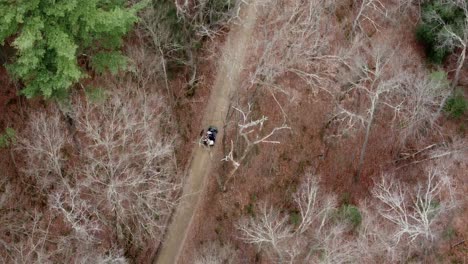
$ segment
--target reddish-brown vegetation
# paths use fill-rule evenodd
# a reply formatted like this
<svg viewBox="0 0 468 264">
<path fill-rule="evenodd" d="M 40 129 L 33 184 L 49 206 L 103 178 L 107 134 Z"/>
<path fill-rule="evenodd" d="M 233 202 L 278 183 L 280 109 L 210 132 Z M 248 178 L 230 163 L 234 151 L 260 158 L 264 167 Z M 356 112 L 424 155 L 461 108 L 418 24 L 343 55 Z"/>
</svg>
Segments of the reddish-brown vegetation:
<svg viewBox="0 0 468 264">
<path fill-rule="evenodd" d="M 294 12 L 297 22 L 307 16 L 302 1 L 263 1 L 249 55 L 232 107 L 245 108 L 251 103 L 253 120 L 269 117 L 261 127 L 266 134 L 278 127 L 290 127 L 273 134 L 270 139 L 281 144 L 256 144 L 248 147 L 239 132 L 245 123 L 240 113 L 232 108 L 224 128 L 225 136 L 213 153 L 215 163 L 187 238 L 179 263 L 202 263 L 208 260 L 228 259 L 233 263 L 272 263 L 271 248 L 262 251 L 252 244 L 245 244 L 238 226 L 241 221 L 268 211 L 270 206 L 293 227 L 299 222 L 300 209 L 293 199 L 306 175 L 319 175 L 321 193 L 336 197 L 338 207 L 344 204 L 360 206 L 369 201 L 362 213 L 369 223 L 376 219 L 375 187 L 385 173 L 407 186 L 415 186 L 424 180 L 425 170 L 430 165 L 445 165 L 456 195 L 468 192 L 467 176 L 468 166 L 466 144 L 467 116 L 458 121 L 439 115 L 434 127 L 418 127 L 416 133 L 403 137 L 398 123 L 391 123 L 393 113 L 384 107 L 378 108 L 369 133 L 367 150 L 360 170 L 359 159 L 367 131 L 356 125 L 350 133 L 343 133 L 340 125 L 332 122 L 338 105 L 366 117 L 371 99 L 364 93 L 348 93 L 338 100 L 341 91 L 350 86 L 350 66 L 361 51 L 367 62 L 374 62 L 368 52 L 377 43 L 385 43 L 393 49 L 396 60 L 403 61 L 400 68 L 387 69 L 385 75 L 395 76 L 402 72 L 424 76 L 428 73 L 423 52 L 413 33 L 420 13 L 409 1 L 367 1 L 378 5 L 362 12 L 374 22 L 356 16 L 360 7 L 353 1 L 343 1 L 317 13 L 323 17 L 304 19 L 310 25 L 294 24 L 294 31 L 284 24 L 291 17 L 282 17 L 281 13 Z M 37 184 L 24 175 L 29 162 L 37 163 L 43 158 L 28 151 L 27 146 L 12 153 L 12 149 L 0 149 L 0 192 L 5 202 L 0 213 L 0 249 L 12 247 L 20 237 L 29 242 L 19 246 L 27 253 L 32 245 L 45 245 L 50 252 L 65 252 L 65 244 L 77 249 L 82 241 L 68 235 L 75 229 L 64 216 L 59 216 L 61 202 L 70 202 L 76 193 L 71 192 L 64 198 L 54 185 L 54 180 Z M 137 69 L 129 79 L 138 79 L 136 86 L 144 86 L 148 96 L 164 95 L 171 115 L 165 123 L 178 134 L 174 155 L 177 173 L 184 173 L 189 164 L 191 150 L 196 147 L 205 105 L 213 84 L 224 36 L 215 36 L 212 40 L 206 41 L 198 54 L 198 79 L 193 83 L 190 68 L 176 69 L 171 73 L 176 77 L 163 80 L 159 63 L 160 55 L 145 49 L 138 37 L 128 40 L 127 51 Z M 405 253 L 422 262 L 466 262 L 468 205 L 462 194 L 455 210 L 449 212 L 438 227 L 444 235 L 431 246 L 432 254 L 424 254 L 417 250 Z M 8 76 L 4 68 L 0 66 L 0 131 L 13 126 L 22 136 L 34 112 L 54 112 L 55 108 L 39 100 L 28 101 L 17 95 L 18 89 Z M 88 246 L 84 250 L 94 251 L 86 258 L 130 258 L 139 263 L 150 263 L 165 228 L 151 233 L 152 239 L 131 238 L 145 245 L 136 248 L 109 227 L 104 231 L 86 230 L 102 243 L 97 247 Z M 48 173 L 47 177 L 92 161 L 92 155 L 99 156 L 101 151 L 90 151 L 85 162 L 79 160 L 76 142 L 60 148 L 60 153 L 70 157 L 63 167 Z M 115 83 L 121 83 L 126 78 L 103 76 L 84 82 L 112 89 Z M 96 182 L 88 180 L 87 190 L 80 194 L 85 200 L 94 202 L 101 197 Z M 68 138 L 88 145 L 85 133 L 81 131 L 74 137 L 66 134 L 70 132 L 64 116 L 55 116 Z M 46 243 L 33 233 L 44 231 L 66 240 L 55 243 Z M 341 241 L 358 241 L 353 230 L 338 231 Z M 458 82 L 468 93 L 468 73 L 466 69 Z M 233 162 L 221 160 L 230 153 L 240 166 L 233 171 Z M 454 55 L 445 65 L 445 69 L 454 69 L 457 61 Z M 49 200 L 40 192 L 46 188 L 56 192 Z M 389 10 L 388 19 L 381 19 L 382 5 Z M 112 210 L 106 207 L 100 219 L 111 215 Z M 55 199 L 56 210 L 48 210 L 48 203 Z M 130 228 L 125 233 L 139 234 L 144 231 Z M 396 4 L 410 3 L 398 9 Z M 163 226 L 170 214 L 166 211 Z M 395 103 L 392 96 L 387 104 Z M 124 201 L 121 210 L 128 208 Z M 447 198 L 445 190 L 440 197 Z M 87 204 L 80 204 L 87 211 Z"/>
</svg>

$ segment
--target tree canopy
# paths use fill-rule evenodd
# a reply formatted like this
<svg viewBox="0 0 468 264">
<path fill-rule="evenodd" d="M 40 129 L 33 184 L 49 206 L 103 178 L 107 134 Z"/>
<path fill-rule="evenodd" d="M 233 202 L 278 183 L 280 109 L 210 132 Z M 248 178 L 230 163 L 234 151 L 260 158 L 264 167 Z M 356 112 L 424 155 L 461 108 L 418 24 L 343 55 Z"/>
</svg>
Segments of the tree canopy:
<svg viewBox="0 0 468 264">
<path fill-rule="evenodd" d="M 68 89 L 86 75 L 77 59 L 81 58 L 90 63 L 91 68 L 98 73 L 108 70 L 114 73 L 126 66 L 126 60 L 119 50 L 122 45 L 122 37 L 138 19 L 136 13 L 143 5 L 142 1 L 134 6 L 126 6 L 124 0 L 2 0 L 0 4 L 0 44 L 8 43 L 16 49 L 16 54 L 11 62 L 7 67 L 10 73 L 24 83 L 25 87 L 22 91 L 28 98 L 41 95 L 47 98 L 55 97 L 67 94 Z"/>
<path fill-rule="evenodd" d="M 466 18 L 463 10 L 452 2 L 436 1 L 427 1 L 422 8 L 422 18 L 421 22 L 418 26 L 416 34 L 418 39 L 425 45 L 426 52 L 430 61 L 439 64 L 441 64 L 448 55 L 453 51 L 453 47 L 445 45 L 443 43 L 447 37 L 444 33 L 448 28 L 457 35 L 462 35 L 464 21 Z"/>
</svg>

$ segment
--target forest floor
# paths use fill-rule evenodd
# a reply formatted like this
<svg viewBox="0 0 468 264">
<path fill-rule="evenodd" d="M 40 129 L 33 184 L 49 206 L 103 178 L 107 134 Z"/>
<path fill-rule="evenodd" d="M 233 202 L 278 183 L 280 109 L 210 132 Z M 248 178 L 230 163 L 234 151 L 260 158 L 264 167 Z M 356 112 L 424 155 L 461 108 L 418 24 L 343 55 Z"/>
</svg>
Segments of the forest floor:
<svg viewBox="0 0 468 264">
<path fill-rule="evenodd" d="M 217 73 L 210 97 L 207 103 L 201 127 L 206 128 L 210 125 L 214 125 L 219 129 L 218 142 L 222 140 L 226 116 L 230 107 L 231 97 L 234 91 L 239 84 L 239 79 L 245 60 L 245 56 L 247 53 L 247 45 L 252 34 L 256 18 L 256 9 L 250 5 L 246 5 L 242 7 L 240 15 L 240 22 L 230 32 L 221 55 L 218 67 L 219 71 Z M 199 197 L 204 188 L 206 176 L 210 174 L 212 159 L 217 156 L 213 154 L 220 148 L 216 147 L 212 150 L 197 144 L 192 151 L 192 156 L 188 171 L 188 176 L 183 184 L 183 190 L 182 197 L 169 226 L 162 248 L 157 257 L 157 263 L 176 263 L 179 255 L 183 248 L 187 233 L 190 229 L 193 216 L 198 206 Z"/>
<path fill-rule="evenodd" d="M 401 147 L 393 143 L 397 140 L 385 126 L 385 122 L 378 121 L 372 129 L 369 152 L 366 158 L 362 175 L 358 183 L 354 178 L 357 160 L 363 139 L 360 134 L 340 141 L 326 140 L 325 125 L 332 110 L 333 105 L 327 95 L 311 93 L 310 89 L 292 76 L 287 75 L 274 84 L 280 87 L 287 87 L 292 94 L 288 96 L 278 93 L 277 97 L 287 115 L 291 130 L 280 134 L 276 138 L 282 144 L 272 145 L 265 144 L 253 150 L 250 156 L 237 172 L 235 177 L 224 192 L 220 191 L 219 182 L 217 178 L 227 174 L 232 165 L 228 162 L 219 162 L 224 154 L 216 152 L 213 156 L 217 158 L 215 163 L 210 164 L 211 175 L 207 174 L 203 193 L 198 198 L 197 206 L 188 229 L 184 230 L 185 242 L 178 257 L 179 263 L 193 263 L 204 249 L 209 249 L 213 241 L 222 248 L 229 246 L 235 249 L 239 258 L 238 263 L 271 263 L 269 259 L 262 256 L 257 247 L 243 243 L 239 238 L 240 234 L 235 225 L 243 218 L 256 217 L 257 207 L 265 201 L 270 205 L 281 209 L 285 215 L 296 215 L 297 210 L 292 201 L 292 194 L 304 175 L 308 173 L 320 176 L 320 185 L 326 193 L 335 194 L 340 206 L 346 204 L 357 205 L 371 196 L 370 191 L 375 181 L 383 172 L 392 171 L 396 168 L 395 162 L 399 153 L 412 149 L 422 148 L 437 141 L 444 141 L 444 138 L 429 138 L 418 145 L 409 144 Z M 418 42 L 414 33 L 417 23 L 415 19 L 416 14 L 402 18 L 402 23 L 388 25 L 373 37 L 374 42 L 380 40 L 390 45 L 402 47 L 399 52 L 410 54 L 415 68 L 426 63 L 423 48 Z M 237 100 L 242 102 L 234 106 L 243 106 L 242 101 L 249 100 L 254 103 L 254 114 L 264 115 L 269 118 L 267 126 L 279 125 L 282 121 L 281 115 L 270 95 L 261 89 L 252 88 L 247 92 L 248 85 L 240 85 L 236 92 L 239 98 L 234 98 L 233 103 Z M 246 44 L 248 53 L 244 71 L 241 76 L 247 83 L 262 52 L 262 37 L 271 38 L 271 34 L 264 33 L 261 26 L 264 22 L 259 8 L 251 44 Z M 451 249 L 451 245 L 463 240 L 467 228 L 460 227 L 461 219 L 466 219 L 464 212 L 452 220 L 451 225 L 458 231 L 450 240 L 444 241 L 447 250 L 441 252 L 450 258 L 459 255 L 462 247 Z M 225 156 L 230 149 L 229 140 L 237 142 L 235 129 L 237 121 L 234 114 L 229 126 L 224 131 L 223 142 L 219 141 L 217 149 L 223 144 Z M 407 167 L 396 172 L 399 178 L 405 180 L 405 184 L 412 184 L 422 174 L 419 166 Z M 334 27 L 337 36 L 332 36 L 331 49 L 339 50 L 345 41 L 343 30 L 338 26 Z M 465 132 L 457 132 L 450 128 L 454 124 L 444 118 L 441 122 L 447 137 L 456 136 L 465 137 Z M 341 12 L 350 17 L 354 14 L 350 5 L 344 5 L 335 12 Z M 463 178 L 463 168 L 459 168 L 454 178 Z M 329 23 L 330 28 L 339 23 L 338 18 Z M 400 39 L 393 36 L 405 36 Z M 192 127 L 198 125 L 192 122 Z"/>
<path fill-rule="evenodd" d="M 179 75 L 175 76 L 170 86 L 181 93 L 179 100 L 173 106 L 179 128 L 181 145 L 176 148 L 177 166 L 183 170 L 184 177 L 182 195 L 168 227 L 162 246 L 147 245 L 158 252 L 156 263 L 193 263 L 197 250 L 212 241 L 233 244 L 240 256 L 240 263 L 269 263 L 255 247 L 244 243 L 239 238 L 234 224 L 243 217 L 254 216 L 259 202 L 266 201 L 282 210 L 286 214 L 297 214 L 296 208 L 292 206 L 291 196 L 304 174 L 309 171 L 321 177 L 321 186 L 326 192 L 336 194 L 340 203 L 355 204 L 368 197 L 375 177 L 394 168 L 394 161 L 400 152 L 408 150 L 391 148 L 394 139 L 379 121 L 374 126 L 362 178 L 357 185 L 352 179 L 362 136 L 328 144 L 323 141 L 323 126 L 332 105 L 319 95 L 315 95 L 292 79 L 284 78 L 279 82 L 294 92 L 291 100 L 279 98 L 289 116 L 290 133 L 280 135 L 281 145 L 266 145 L 256 149 L 244 166 L 240 168 L 235 179 L 231 181 L 226 192 L 221 192 L 216 178 L 225 173 L 230 164 L 222 161 L 224 143 L 233 137 L 226 126 L 237 127 L 237 121 L 226 121 L 233 95 L 238 92 L 241 98 L 247 97 L 242 85 L 243 78 L 248 81 L 249 68 L 260 58 L 252 42 L 259 41 L 259 29 L 256 23 L 261 21 L 261 9 L 257 10 L 251 5 L 243 5 L 240 15 L 241 19 L 231 27 L 228 34 L 216 37 L 214 43 L 208 42 L 201 57 L 199 82 L 194 96 L 186 95 L 186 81 Z M 17 89 L 10 81 L 4 67 L 0 66 L 0 133 L 8 126 L 20 131 L 29 109 L 46 108 L 41 100 L 28 101 L 17 95 Z M 390 26 L 375 37 L 386 36 L 399 43 L 400 51 L 406 50 L 414 56 L 414 64 L 424 64 L 424 52 L 414 36 L 415 22 L 405 20 L 396 26 Z M 442 253 L 453 259 L 466 259 L 466 243 L 458 244 L 468 236 L 467 221 L 468 209 L 465 204 L 451 221 L 450 230 L 455 230 L 454 237 L 444 241 L 445 248 Z M 197 136 L 200 129 L 205 129 L 210 125 L 218 126 L 219 132 L 217 145 L 211 150 L 197 144 Z M 270 97 L 257 96 L 257 112 L 267 115 L 271 124 L 281 119 L 281 115 L 276 113 Z M 463 121 L 449 122 L 444 119 L 444 135 L 466 138 L 468 121 L 465 115 Z M 0 149 L 0 171 L 18 182 L 17 172 L 10 156 L 10 149 Z M 408 167 L 398 171 L 399 178 L 407 178 L 409 183 L 420 170 Z M 468 189 L 466 170 L 461 166 L 454 177 L 462 179 L 461 193 L 466 193 Z M 154 261 L 153 254 L 144 254 L 136 262 L 146 263 Z M 468 70 L 459 82 L 468 95 Z M 341 17 L 353 15 L 351 5 L 343 5 Z M 406 148 L 417 149 L 426 145 L 410 145 Z M 293 141 L 284 141 L 285 136 L 295 136 Z M 430 144 L 434 143 L 429 139 L 425 143 Z M 30 195 L 25 187 L 25 196 Z"/>
</svg>

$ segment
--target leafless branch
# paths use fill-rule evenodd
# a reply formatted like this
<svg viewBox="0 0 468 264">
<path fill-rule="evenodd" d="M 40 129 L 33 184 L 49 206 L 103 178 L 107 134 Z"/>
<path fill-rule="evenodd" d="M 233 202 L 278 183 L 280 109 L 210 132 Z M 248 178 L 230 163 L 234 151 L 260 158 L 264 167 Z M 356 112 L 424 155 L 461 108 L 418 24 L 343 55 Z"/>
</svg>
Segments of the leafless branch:
<svg viewBox="0 0 468 264">
<path fill-rule="evenodd" d="M 279 144 L 281 141 L 274 140 L 270 140 L 270 138 L 282 130 L 288 130 L 292 128 L 284 124 L 278 127 L 275 127 L 268 132 L 263 132 L 264 124 L 268 119 L 265 115 L 257 119 L 252 119 L 251 115 L 252 113 L 252 104 L 248 103 L 248 110 L 243 110 L 237 107 L 233 107 L 240 115 L 241 119 L 238 124 L 239 129 L 238 132 L 239 135 L 243 140 L 246 145 L 242 153 L 239 158 L 235 159 L 234 156 L 234 144 L 231 140 L 231 149 L 229 153 L 221 161 L 230 161 L 233 166 L 232 170 L 230 171 L 224 184 L 223 189 L 226 190 L 227 184 L 232 178 L 240 166 L 243 162 L 254 146 L 262 143 L 269 144 Z"/>
</svg>

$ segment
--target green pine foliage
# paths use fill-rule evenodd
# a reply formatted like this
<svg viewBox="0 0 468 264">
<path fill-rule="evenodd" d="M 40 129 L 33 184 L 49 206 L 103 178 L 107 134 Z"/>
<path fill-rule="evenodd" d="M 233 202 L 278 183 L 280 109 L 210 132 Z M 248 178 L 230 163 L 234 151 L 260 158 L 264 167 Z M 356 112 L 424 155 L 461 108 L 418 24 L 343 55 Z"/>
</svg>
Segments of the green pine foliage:
<svg viewBox="0 0 468 264">
<path fill-rule="evenodd" d="M 453 53 L 453 48 L 441 45 L 443 35 L 444 25 L 451 28 L 455 32 L 461 34 L 465 17 L 464 12 L 459 7 L 437 0 L 428 1 L 423 5 L 422 12 L 422 19 L 416 30 L 416 35 L 418 39 L 425 47 L 426 53 L 430 61 L 437 64 L 441 64 L 449 54 Z"/>
<path fill-rule="evenodd" d="M 25 87 L 23 94 L 29 98 L 37 96 L 43 96 L 47 98 L 59 96 L 67 93 L 69 88 L 86 75 L 78 63 L 78 57 L 91 58 L 91 66 L 99 73 L 108 70 L 115 73 L 125 67 L 126 61 L 123 56 L 118 50 L 122 45 L 122 38 L 137 20 L 136 12 L 143 7 L 143 2 L 130 7 L 125 7 L 125 1 L 119 0 L 30 0 L 26 1 L 4 0 L 0 2 L 0 45 L 7 42 L 16 49 L 16 56 L 11 64 L 7 66 L 10 73 L 24 83 Z"/>
</svg>

